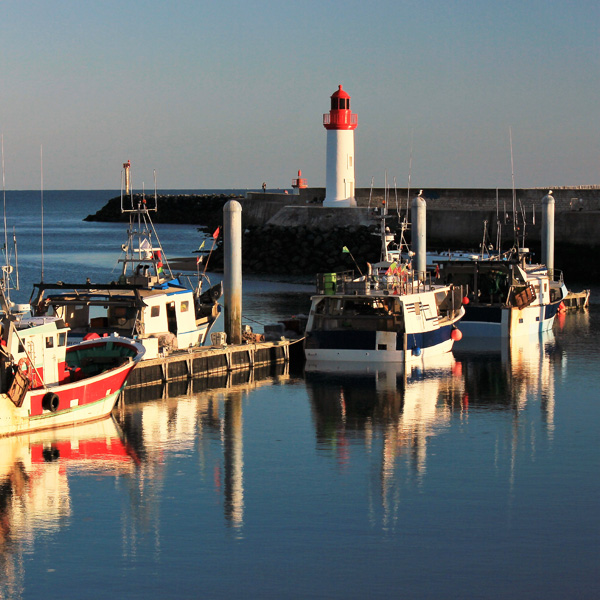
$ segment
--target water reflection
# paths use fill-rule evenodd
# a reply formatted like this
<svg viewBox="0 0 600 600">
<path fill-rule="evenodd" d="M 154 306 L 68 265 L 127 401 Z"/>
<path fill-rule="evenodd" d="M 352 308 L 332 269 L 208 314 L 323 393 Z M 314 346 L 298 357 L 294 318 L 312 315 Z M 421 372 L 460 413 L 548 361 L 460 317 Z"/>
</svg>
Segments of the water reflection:
<svg viewBox="0 0 600 600">
<path fill-rule="evenodd" d="M 223 512 L 227 523 L 241 536 L 244 519 L 244 482 L 243 401 L 249 394 L 262 386 L 285 381 L 289 378 L 288 364 L 224 374 L 209 378 L 177 381 L 154 386 L 145 386 L 126 390 L 124 405 L 117 411 L 117 417 L 128 443 L 140 458 L 134 489 L 131 490 L 132 508 L 123 538 L 132 542 L 126 553 L 135 553 L 135 545 L 140 533 L 155 529 L 157 536 L 160 523 L 159 509 L 168 462 L 189 455 L 197 455 L 200 480 L 223 499 Z M 222 457 L 214 452 L 215 445 L 222 449 Z"/>
<path fill-rule="evenodd" d="M 548 435 L 552 437 L 554 429 L 555 395 L 555 379 L 554 374 L 556 367 L 561 365 L 563 354 L 552 330 L 530 336 L 520 336 L 506 340 L 467 340 L 456 345 L 454 353 L 464 380 L 464 394 L 461 404 L 461 410 L 492 409 L 513 411 L 516 418 L 532 402 L 539 401 L 543 421 L 546 425 Z"/>
<path fill-rule="evenodd" d="M 403 365 L 389 364 L 379 368 L 366 364 L 363 369 L 352 363 L 320 363 L 306 362 L 306 379 L 309 397 L 312 406 L 318 444 L 320 448 L 335 447 L 340 462 L 349 459 L 344 449 L 359 433 L 364 436 L 365 443 L 369 446 L 376 431 L 380 431 L 384 438 L 383 473 L 390 472 L 389 467 L 400 454 L 407 455 L 418 472 L 424 470 L 426 463 L 427 439 L 448 422 L 449 412 L 439 408 L 440 401 L 447 392 L 452 395 L 459 392 L 454 375 L 456 362 L 451 354 L 446 354 L 419 365 L 410 367 L 405 373 Z"/>
<path fill-rule="evenodd" d="M 0 597 L 19 597 L 23 590 L 24 566 L 23 555 L 32 552 L 36 537 L 50 535 L 71 523 L 72 507 L 69 480 L 73 475 L 100 474 L 116 477 L 133 473 L 136 467 L 136 456 L 124 442 L 120 430 L 113 418 L 108 418 L 103 421 L 55 430 L 5 438 L 0 438 L 0 574 L 2 581 L 0 585 Z"/>
<path fill-rule="evenodd" d="M 306 383 L 314 421 L 318 451 L 334 459 L 342 470 L 353 460 L 364 460 L 357 451 L 363 445 L 368 460 L 378 457 L 373 464 L 374 474 L 378 484 L 385 525 L 398 512 L 401 486 L 410 480 L 420 486 L 426 476 L 433 441 L 455 425 L 460 426 L 469 419 L 494 419 L 493 411 L 501 411 L 512 416 L 510 463 L 514 465 L 515 453 L 522 436 L 529 435 L 521 425 L 536 416 L 522 414 L 528 408 L 539 406 L 541 427 L 550 441 L 554 431 L 555 397 L 555 368 L 561 365 L 562 354 L 551 331 L 540 335 L 487 342 L 477 347 L 478 341 L 462 343 L 454 353 L 441 356 L 405 371 L 403 366 L 386 365 L 379 368 L 367 365 L 358 369 L 356 364 L 306 363 Z M 532 453 L 535 449 L 535 439 L 528 441 Z"/>
<path fill-rule="evenodd" d="M 188 455 L 196 462 L 201 478 L 222 501 L 224 518 L 240 538 L 242 534 L 245 507 L 244 487 L 243 402 L 249 393 L 265 385 L 284 382 L 289 378 L 287 365 L 278 365 L 273 368 L 255 369 L 251 372 L 224 374 L 216 377 L 129 389 L 126 402 L 119 407 L 109 419 L 90 424 L 0 439 L 0 597 L 18 597 L 24 590 L 24 554 L 31 553 L 36 539 L 52 534 L 70 525 L 73 517 L 71 477 L 92 474 L 119 478 L 119 488 L 125 492 L 126 502 L 120 513 L 123 558 L 137 555 L 142 547 L 147 551 L 149 540 L 156 556 L 161 555 L 161 507 L 168 493 L 169 461 L 179 462 Z"/>
</svg>

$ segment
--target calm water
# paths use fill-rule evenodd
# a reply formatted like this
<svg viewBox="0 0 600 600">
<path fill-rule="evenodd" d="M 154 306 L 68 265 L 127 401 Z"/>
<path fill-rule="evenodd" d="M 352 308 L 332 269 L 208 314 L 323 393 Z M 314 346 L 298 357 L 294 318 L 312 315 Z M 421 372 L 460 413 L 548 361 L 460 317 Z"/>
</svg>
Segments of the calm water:
<svg viewBox="0 0 600 600">
<path fill-rule="evenodd" d="M 450 356 L 408 371 L 293 373 L 283 369 L 152 388 L 130 394 L 113 419 L 79 428 L 0 440 L 0 598 L 167 598 L 390 598 L 596 598 L 600 596 L 600 499 L 599 305 L 568 315 L 545 336 L 478 347 L 464 339 Z M 98 209 L 113 192 L 45 193 L 44 276 L 46 280 L 108 279 L 126 231 L 123 224 L 81 223 L 81 218 Z M 39 194 L 23 192 L 9 199 L 9 228 L 16 227 L 22 287 L 12 298 L 28 300 L 32 282 L 40 277 Z M 254 327 L 307 310 L 310 287 L 286 282 L 244 281 L 244 313 Z M 189 255 L 201 239 L 194 226 L 160 226 L 159 233 L 168 257 Z"/>
</svg>

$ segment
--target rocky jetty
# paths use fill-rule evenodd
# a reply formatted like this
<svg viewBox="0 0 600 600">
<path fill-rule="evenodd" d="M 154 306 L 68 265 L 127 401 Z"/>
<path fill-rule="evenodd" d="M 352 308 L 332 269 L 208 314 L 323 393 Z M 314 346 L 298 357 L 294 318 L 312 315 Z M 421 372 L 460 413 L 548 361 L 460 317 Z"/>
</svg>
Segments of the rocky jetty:
<svg viewBox="0 0 600 600">
<path fill-rule="evenodd" d="M 222 194 L 214 195 L 162 195 L 157 195 L 157 211 L 152 213 L 152 220 L 156 223 L 187 224 L 191 223 L 201 225 L 208 230 L 212 231 L 223 223 L 223 207 L 228 200 L 240 198 L 239 196 Z M 121 212 L 121 196 L 109 200 L 106 205 L 94 214 L 86 217 L 83 221 L 117 222 L 128 222 L 130 214 Z M 154 195 L 146 195 L 147 206 L 152 209 L 155 205 Z M 141 194 L 133 194 L 133 204 L 143 199 Z M 131 208 L 131 201 L 129 197 L 124 199 L 125 208 Z"/>
<path fill-rule="evenodd" d="M 367 262 L 375 262 L 379 260 L 381 252 L 381 237 L 375 228 L 358 227 L 354 228 L 334 228 L 326 232 L 312 230 L 305 227 L 283 227 L 266 225 L 246 228 L 242 240 L 242 266 L 244 273 L 261 273 L 314 276 L 317 272 L 330 272 L 350 270 L 366 272 Z M 218 245 L 210 259 L 209 270 L 221 270 L 223 266 L 222 246 Z M 344 246 L 348 248 L 349 253 L 343 251 Z"/>
</svg>

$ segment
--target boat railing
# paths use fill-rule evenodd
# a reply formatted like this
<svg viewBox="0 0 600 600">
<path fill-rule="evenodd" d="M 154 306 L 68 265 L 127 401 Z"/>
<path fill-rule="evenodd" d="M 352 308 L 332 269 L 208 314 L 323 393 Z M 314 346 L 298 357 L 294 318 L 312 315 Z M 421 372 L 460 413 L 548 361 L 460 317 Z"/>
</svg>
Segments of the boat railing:
<svg viewBox="0 0 600 600">
<path fill-rule="evenodd" d="M 562 270 L 557 269 L 553 269 L 548 271 L 552 281 L 562 284 L 564 283 L 563 272 Z"/>
<path fill-rule="evenodd" d="M 350 270 L 336 273 L 318 273 L 316 280 L 316 292 L 320 295 L 332 295 L 336 294 L 351 295 L 368 295 L 376 293 L 387 295 L 402 295 L 434 290 L 431 274 L 427 273 L 424 278 L 417 277 L 415 271 L 405 271 L 393 274 L 376 273 L 355 277 L 355 272 Z"/>
</svg>

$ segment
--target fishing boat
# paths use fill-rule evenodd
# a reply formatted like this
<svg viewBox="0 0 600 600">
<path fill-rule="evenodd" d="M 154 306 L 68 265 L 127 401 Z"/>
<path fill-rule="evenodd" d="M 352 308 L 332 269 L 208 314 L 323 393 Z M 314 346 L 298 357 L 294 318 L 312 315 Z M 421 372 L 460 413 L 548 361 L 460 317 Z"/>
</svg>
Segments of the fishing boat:
<svg viewBox="0 0 600 600">
<path fill-rule="evenodd" d="M 89 421 L 106 417 L 115 405 L 131 371 L 144 355 L 144 347 L 135 341 L 114 335 L 93 339 L 68 346 L 67 341 L 69 329 L 63 320 L 57 317 L 25 317 L 22 313 L 14 311 L 5 295 L 4 290 L 0 288 L 0 298 L 3 308 L 0 361 L 0 437 Z"/>
<path fill-rule="evenodd" d="M 472 259 L 440 263 L 439 280 L 445 283 L 463 286 L 467 292 L 464 300 L 465 314 L 461 322 L 461 329 L 466 336 L 497 337 L 509 337 L 546 331 L 552 328 L 555 317 L 568 293 L 561 270 L 549 269 L 544 265 L 527 262 L 529 251 L 525 248 L 520 248 L 504 256 L 502 260 Z"/>
<path fill-rule="evenodd" d="M 385 225 L 387 214 L 381 217 L 382 254 L 380 262 L 371 265 L 367 274 L 355 276 L 354 271 L 321 274 L 317 276 L 316 294 L 311 299 L 311 306 L 306 328 L 305 347 L 306 360 L 314 362 L 341 361 L 355 361 L 379 363 L 410 363 L 451 351 L 454 342 L 462 336 L 456 325 L 464 314 L 461 288 L 454 285 L 435 285 L 429 273 L 417 273 L 411 269 L 411 262 L 399 262 L 390 256 L 390 247 L 394 238 Z"/>
<path fill-rule="evenodd" d="M 562 271 L 554 268 L 554 200 L 551 189 L 542 200 L 542 263 L 532 263 L 530 251 L 525 245 L 526 218 L 523 210 L 520 220 L 516 207 L 516 196 L 513 184 L 513 245 L 507 252 L 500 252 L 500 244 L 498 240 L 497 253 L 489 256 L 440 263 L 438 267 L 440 281 L 446 284 L 462 285 L 468 291 L 464 302 L 466 311 L 461 325 L 466 335 L 486 337 L 509 337 L 535 334 L 552 329 L 556 314 L 563 309 L 568 292 L 564 283 Z"/>
<path fill-rule="evenodd" d="M 122 266 L 119 278 L 109 283 L 36 283 L 30 301 L 34 315 L 41 316 L 48 314 L 59 317 L 69 324 L 72 338 L 83 339 L 90 335 L 102 336 L 113 333 L 138 340 L 146 348 L 145 361 L 176 350 L 189 349 L 203 344 L 220 312 L 219 298 L 223 295 L 221 283 L 202 291 L 202 281 L 210 282 L 204 271 L 201 275 L 198 261 L 198 282 L 194 287 L 185 284 L 171 270 L 151 219 L 151 213 L 157 210 L 157 195 L 149 202 L 143 194 L 134 196 L 129 189 L 129 162 L 124 164 L 124 174 L 122 178 L 121 211 L 130 215 L 127 242 L 121 247 L 123 254 L 119 261 Z"/>
</svg>

